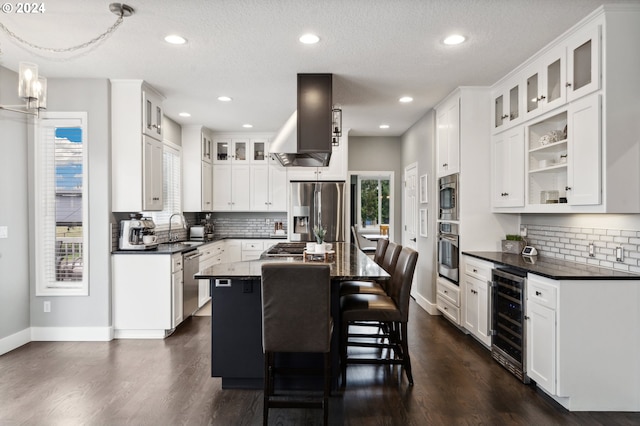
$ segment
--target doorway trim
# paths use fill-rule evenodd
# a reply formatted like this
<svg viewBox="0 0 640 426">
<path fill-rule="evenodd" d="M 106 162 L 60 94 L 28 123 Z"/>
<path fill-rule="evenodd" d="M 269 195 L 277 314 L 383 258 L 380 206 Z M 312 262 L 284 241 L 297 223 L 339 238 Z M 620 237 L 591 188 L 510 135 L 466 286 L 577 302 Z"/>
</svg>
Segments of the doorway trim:
<svg viewBox="0 0 640 426">
<path fill-rule="evenodd" d="M 349 235 L 348 239 L 345 238 L 346 241 L 353 243 L 350 226 L 351 212 L 351 181 L 353 176 L 363 177 L 376 177 L 389 175 L 390 183 L 390 189 L 389 220 L 390 224 L 389 235 L 389 240 L 392 242 L 396 231 L 395 220 L 395 186 L 395 171 L 348 171 L 347 176 L 345 195 L 345 221 L 348 225 L 348 229 L 344 232 Z"/>
</svg>

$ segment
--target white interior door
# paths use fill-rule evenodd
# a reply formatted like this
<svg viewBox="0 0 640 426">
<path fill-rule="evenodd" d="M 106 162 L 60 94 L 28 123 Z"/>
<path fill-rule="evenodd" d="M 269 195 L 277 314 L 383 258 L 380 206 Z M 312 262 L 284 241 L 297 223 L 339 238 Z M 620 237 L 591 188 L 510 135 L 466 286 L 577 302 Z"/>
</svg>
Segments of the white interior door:
<svg viewBox="0 0 640 426">
<path fill-rule="evenodd" d="M 406 167 L 404 173 L 403 210 L 403 233 L 402 244 L 417 251 L 417 176 L 417 163 L 413 163 Z M 416 291 L 416 274 L 414 274 L 411 294 L 413 295 Z"/>
</svg>

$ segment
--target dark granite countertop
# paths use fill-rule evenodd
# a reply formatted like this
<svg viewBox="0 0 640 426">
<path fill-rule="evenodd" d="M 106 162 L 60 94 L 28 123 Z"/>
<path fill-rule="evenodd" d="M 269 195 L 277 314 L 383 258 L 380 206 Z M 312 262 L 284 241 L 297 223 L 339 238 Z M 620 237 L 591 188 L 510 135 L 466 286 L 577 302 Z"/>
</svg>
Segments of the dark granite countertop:
<svg viewBox="0 0 640 426">
<path fill-rule="evenodd" d="M 342 279 L 389 279 L 388 273 L 354 245 L 347 243 L 335 243 L 335 255 L 328 262 L 331 266 L 331 277 Z M 243 279 L 256 279 L 261 277 L 261 265 L 268 262 L 303 262 L 302 257 L 271 257 L 258 260 L 224 263 L 212 266 L 195 275 L 195 279 L 211 279 L 220 278 Z"/>
<path fill-rule="evenodd" d="M 590 265 L 551 258 L 547 257 L 535 256 L 529 257 L 518 254 L 505 253 L 501 252 L 465 252 L 461 254 L 495 263 L 499 266 L 506 266 L 516 268 L 552 279 L 559 280 L 640 280 L 640 275 L 598 267 Z"/>
</svg>

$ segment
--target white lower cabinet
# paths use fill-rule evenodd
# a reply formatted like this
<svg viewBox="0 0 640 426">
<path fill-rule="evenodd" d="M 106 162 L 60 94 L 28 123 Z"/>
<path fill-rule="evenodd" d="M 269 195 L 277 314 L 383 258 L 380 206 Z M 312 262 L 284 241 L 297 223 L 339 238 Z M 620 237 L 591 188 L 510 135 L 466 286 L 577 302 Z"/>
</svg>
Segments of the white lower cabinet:
<svg viewBox="0 0 640 426">
<path fill-rule="evenodd" d="M 114 332 L 115 338 L 165 338 L 182 320 L 182 254 L 122 254 L 112 255 L 112 271 L 113 303 L 112 308 Z"/>
<path fill-rule="evenodd" d="M 224 252 L 224 241 L 211 243 L 198 247 L 198 250 L 201 255 L 199 263 L 199 271 L 202 271 L 211 266 L 222 263 L 222 256 Z M 209 279 L 200 279 L 198 285 L 199 285 L 198 298 L 198 307 L 200 308 L 210 300 L 210 294 Z"/>
<path fill-rule="evenodd" d="M 489 300 L 490 295 L 488 282 L 490 281 L 493 264 L 473 258 L 464 255 L 462 269 L 464 271 L 463 278 L 464 297 L 462 302 L 464 315 L 463 324 L 464 328 L 470 332 L 475 338 L 488 347 L 491 346 Z"/>
<path fill-rule="evenodd" d="M 443 278 L 438 277 L 437 282 L 437 309 L 448 319 L 458 325 L 461 325 L 460 304 L 461 297 L 460 296 L 460 290 L 458 286 Z"/>
<path fill-rule="evenodd" d="M 526 307 L 527 317 L 526 340 L 527 344 L 526 359 L 526 367 L 528 376 L 540 387 L 552 394 L 556 394 L 556 341 L 557 337 L 556 328 L 556 300 L 555 295 L 557 288 L 530 275 L 527 285 L 527 298 Z"/>
<path fill-rule="evenodd" d="M 640 335 L 637 331 L 640 315 L 640 280 L 623 279 L 617 280 L 594 279 L 556 280 L 529 273 L 527 277 L 526 326 L 526 373 L 542 390 L 567 409 L 573 411 L 640 411 L 640 369 L 636 367 L 640 358 Z"/>
</svg>

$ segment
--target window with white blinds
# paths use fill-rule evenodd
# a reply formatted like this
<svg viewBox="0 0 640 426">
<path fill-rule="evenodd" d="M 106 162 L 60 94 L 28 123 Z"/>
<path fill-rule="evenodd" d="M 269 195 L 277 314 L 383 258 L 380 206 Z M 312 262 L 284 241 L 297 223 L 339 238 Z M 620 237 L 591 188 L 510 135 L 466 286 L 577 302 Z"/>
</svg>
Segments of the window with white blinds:
<svg viewBox="0 0 640 426">
<path fill-rule="evenodd" d="M 35 245 L 36 295 L 88 295 L 88 193 L 86 113 L 44 113 L 36 125 L 35 174 L 35 201 L 36 205 L 35 224 Z"/>
<path fill-rule="evenodd" d="M 156 224 L 156 230 L 168 230 L 170 216 L 175 213 L 182 213 L 181 196 L 181 148 L 175 144 L 165 141 L 163 147 L 163 210 L 159 212 L 151 212 L 144 215 L 151 216 Z M 174 217 L 174 224 L 178 222 Z"/>
</svg>

